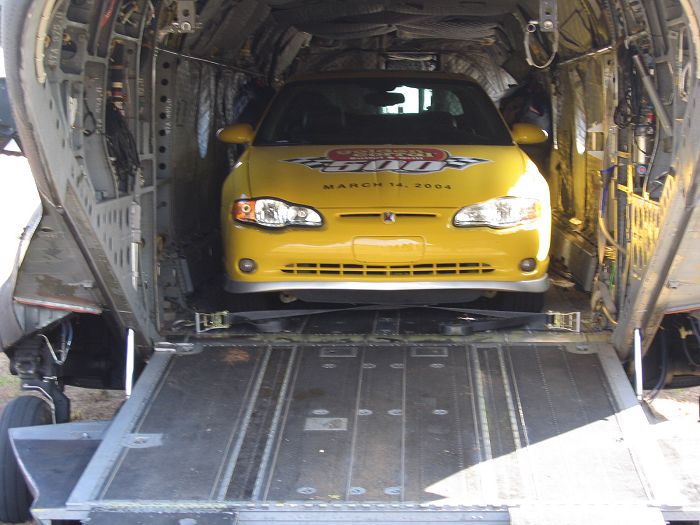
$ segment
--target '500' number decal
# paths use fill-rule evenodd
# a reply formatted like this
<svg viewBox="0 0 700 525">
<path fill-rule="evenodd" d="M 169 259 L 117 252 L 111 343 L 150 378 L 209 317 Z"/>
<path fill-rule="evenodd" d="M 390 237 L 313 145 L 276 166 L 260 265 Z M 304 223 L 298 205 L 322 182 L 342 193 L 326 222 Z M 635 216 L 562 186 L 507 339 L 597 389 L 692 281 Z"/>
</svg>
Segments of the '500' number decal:
<svg viewBox="0 0 700 525">
<path fill-rule="evenodd" d="M 387 171 L 399 173 L 421 174 L 438 172 L 448 168 L 461 170 L 477 164 L 488 162 L 490 160 L 470 157 L 459 157 L 451 156 L 448 151 L 432 148 L 348 148 L 344 149 L 335 149 L 327 152 L 326 156 L 292 158 L 283 162 L 301 164 L 311 169 L 327 173 L 353 173 Z"/>
</svg>

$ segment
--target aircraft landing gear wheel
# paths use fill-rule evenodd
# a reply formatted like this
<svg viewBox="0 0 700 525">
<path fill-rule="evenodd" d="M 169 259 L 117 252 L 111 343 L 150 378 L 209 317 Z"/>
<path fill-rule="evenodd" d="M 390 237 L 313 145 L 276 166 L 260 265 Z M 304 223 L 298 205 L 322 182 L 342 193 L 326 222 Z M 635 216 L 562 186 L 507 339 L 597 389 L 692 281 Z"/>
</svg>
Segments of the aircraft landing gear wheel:
<svg viewBox="0 0 700 525">
<path fill-rule="evenodd" d="M 28 489 L 23 476 L 17 464 L 10 442 L 8 431 L 12 428 L 34 426 L 52 423 L 51 411 L 49 405 L 40 398 L 32 396 L 21 396 L 14 399 L 7 404 L 0 417 L 0 521 L 8 523 L 20 523 L 31 520 L 30 508 L 33 498 Z"/>
</svg>

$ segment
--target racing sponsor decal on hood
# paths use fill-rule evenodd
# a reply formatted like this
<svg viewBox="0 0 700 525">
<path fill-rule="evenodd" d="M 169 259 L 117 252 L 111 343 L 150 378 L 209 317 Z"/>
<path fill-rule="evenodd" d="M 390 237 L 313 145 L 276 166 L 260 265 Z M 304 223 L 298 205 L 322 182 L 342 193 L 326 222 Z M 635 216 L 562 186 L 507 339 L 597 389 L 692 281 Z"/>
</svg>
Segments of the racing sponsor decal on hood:
<svg viewBox="0 0 700 525">
<path fill-rule="evenodd" d="M 422 174 L 439 172 L 445 169 L 452 169 L 463 170 L 471 166 L 492 161 L 480 158 L 452 156 L 448 151 L 435 148 L 415 148 L 411 147 L 403 148 L 387 147 L 383 148 L 341 148 L 328 151 L 325 156 L 300 157 L 285 160 L 282 162 L 301 164 L 313 169 L 326 173 L 341 173 L 374 172 L 385 171 L 410 174 Z"/>
</svg>

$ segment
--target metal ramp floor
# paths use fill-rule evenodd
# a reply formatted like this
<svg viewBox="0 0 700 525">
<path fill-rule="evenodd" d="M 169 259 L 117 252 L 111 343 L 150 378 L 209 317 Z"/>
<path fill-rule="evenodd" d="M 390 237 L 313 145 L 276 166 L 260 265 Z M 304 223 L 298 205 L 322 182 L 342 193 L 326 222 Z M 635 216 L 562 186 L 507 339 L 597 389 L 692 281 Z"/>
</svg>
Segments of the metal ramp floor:
<svg viewBox="0 0 700 525">
<path fill-rule="evenodd" d="M 107 428 L 83 423 L 65 425 L 64 438 L 34 429 L 17 430 L 13 437 L 20 457 L 31 477 L 32 463 L 58 445 L 75 459 L 76 485 L 59 494 L 42 488 L 48 481 L 34 478 L 39 495 L 34 514 L 39 518 L 89 519 L 92 525 L 124 523 L 183 524 L 380 522 L 387 523 L 467 522 L 496 523 L 664 523 L 663 513 L 678 512 L 689 504 L 674 485 L 612 348 L 604 343 L 410 342 L 271 344 L 209 340 L 157 350 L 130 398 Z"/>
</svg>

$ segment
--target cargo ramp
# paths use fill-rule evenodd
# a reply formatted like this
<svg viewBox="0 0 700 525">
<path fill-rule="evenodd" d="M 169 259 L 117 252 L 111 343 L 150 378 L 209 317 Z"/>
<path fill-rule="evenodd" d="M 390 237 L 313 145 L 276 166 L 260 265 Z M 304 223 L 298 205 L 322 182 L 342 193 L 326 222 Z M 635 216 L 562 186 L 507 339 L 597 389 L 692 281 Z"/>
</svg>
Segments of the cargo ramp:
<svg viewBox="0 0 700 525">
<path fill-rule="evenodd" d="M 456 337 L 436 335 L 435 320 L 420 311 L 387 312 L 345 311 L 294 319 L 298 329 L 270 334 L 187 335 L 159 345 L 131 395 L 111 423 L 77 423 L 12 431 L 15 449 L 38 495 L 33 512 L 38 519 L 81 519 L 93 525 L 127 523 L 210 525 L 242 523 L 338 523 L 355 522 L 408 523 L 607 523 L 664 524 L 665 520 L 700 519 L 699 498 L 692 465 L 674 466 L 675 449 L 659 444 L 606 335 L 507 330 Z"/>
</svg>

